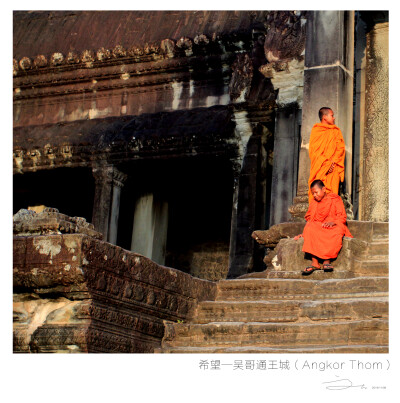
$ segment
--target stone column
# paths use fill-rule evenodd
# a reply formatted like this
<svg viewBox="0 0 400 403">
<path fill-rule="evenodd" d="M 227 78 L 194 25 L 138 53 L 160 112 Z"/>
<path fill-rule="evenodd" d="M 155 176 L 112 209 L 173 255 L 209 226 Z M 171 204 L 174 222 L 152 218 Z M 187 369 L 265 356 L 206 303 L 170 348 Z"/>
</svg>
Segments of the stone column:
<svg viewBox="0 0 400 403">
<path fill-rule="evenodd" d="M 354 122 L 353 147 L 353 207 L 354 219 L 359 219 L 359 199 L 361 187 L 360 182 L 362 175 L 363 166 L 362 149 L 365 119 L 365 77 L 366 55 L 366 39 L 367 25 L 362 19 L 358 11 L 355 26 L 355 83 Z"/>
<path fill-rule="evenodd" d="M 296 106 L 276 110 L 274 144 L 274 152 L 273 169 L 271 191 L 271 210 L 269 222 L 269 226 L 290 220 L 289 208 L 291 205 L 296 194 L 299 145 L 300 136 L 299 133 L 299 120 L 301 113 Z"/>
<path fill-rule="evenodd" d="M 310 133 L 313 125 L 318 122 L 318 110 L 323 106 L 331 107 L 335 114 L 337 126 L 341 128 L 346 146 L 345 173 L 345 179 L 344 190 L 350 194 L 352 181 L 352 138 L 353 92 L 354 38 L 354 11 L 328 11 L 314 11 L 309 13 L 307 23 L 304 77 L 304 85 L 302 119 L 301 142 L 299 161 L 297 195 L 290 210 L 294 220 L 302 220 L 308 207 L 308 180 L 310 168 L 310 162 L 308 152 Z"/>
<path fill-rule="evenodd" d="M 165 263 L 165 257 L 167 237 L 168 221 L 168 202 L 161 200 L 157 200 L 154 194 L 149 193 L 140 197 L 136 202 L 134 215 L 134 219 L 131 246 L 131 251 L 141 254 L 151 259 L 155 262 L 162 265 Z"/>
<path fill-rule="evenodd" d="M 113 244 L 116 244 L 117 240 L 118 222 L 119 218 L 120 204 L 121 190 L 124 185 L 127 178 L 127 175 L 118 170 L 114 166 L 113 173 L 113 179 L 112 186 L 113 184 L 112 193 L 112 197 L 111 212 L 109 226 L 109 237 L 108 241 Z"/>
<path fill-rule="evenodd" d="M 233 161 L 234 179 L 234 191 L 232 211 L 228 278 L 235 278 L 252 270 L 254 258 L 254 242 L 250 235 L 255 230 L 257 215 L 261 213 L 259 208 L 257 211 L 257 197 L 259 192 L 257 188 L 258 182 L 262 182 L 262 178 L 258 178 L 260 168 L 260 147 L 262 140 L 262 135 L 253 135 L 253 130 L 246 111 L 235 112 L 236 131 L 240 147 L 238 159 Z M 265 191 L 265 186 L 261 186 Z"/>
<path fill-rule="evenodd" d="M 389 78 L 388 37 L 389 29 L 388 22 L 376 23 L 367 35 L 366 56 L 365 124 L 363 140 L 361 146 L 361 159 L 363 163 L 360 184 L 360 216 L 362 220 L 371 221 L 389 221 L 389 184 L 388 180 L 389 160 L 389 102 L 388 98 L 389 88 Z"/>
<path fill-rule="evenodd" d="M 123 184 L 127 176 L 111 165 L 103 165 L 99 164 L 92 167 L 92 170 L 95 181 L 95 192 L 92 218 L 92 222 L 96 230 L 102 233 L 104 240 L 114 244 L 116 243 L 120 202 L 120 194 Z"/>
<path fill-rule="evenodd" d="M 107 241 L 109 232 L 109 223 L 112 200 L 112 177 L 113 167 L 109 165 L 102 166 L 98 165 L 92 168 L 93 175 L 95 180 L 95 191 L 93 209 L 92 220 L 95 230 L 103 234 L 103 239 Z"/>
</svg>

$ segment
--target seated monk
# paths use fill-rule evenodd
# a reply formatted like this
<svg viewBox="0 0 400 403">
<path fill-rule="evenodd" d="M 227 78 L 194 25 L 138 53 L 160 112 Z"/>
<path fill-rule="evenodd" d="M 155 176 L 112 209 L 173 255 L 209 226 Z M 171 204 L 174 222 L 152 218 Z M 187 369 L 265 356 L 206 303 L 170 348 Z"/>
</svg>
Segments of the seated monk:
<svg viewBox="0 0 400 403">
<path fill-rule="evenodd" d="M 301 235 L 296 236 L 294 239 L 304 238 L 304 243 L 302 251 L 310 254 L 312 259 L 312 265 L 307 267 L 301 274 L 308 275 L 317 270 L 332 271 L 331 259 L 336 258 L 342 246 L 342 238 L 345 236 L 353 238 L 346 224 L 347 217 L 341 197 L 333 193 L 327 193 L 325 185 L 322 181 L 317 179 L 312 182 L 310 187 L 313 199 L 305 216 L 307 222 Z M 322 269 L 319 262 L 322 261 Z"/>
</svg>

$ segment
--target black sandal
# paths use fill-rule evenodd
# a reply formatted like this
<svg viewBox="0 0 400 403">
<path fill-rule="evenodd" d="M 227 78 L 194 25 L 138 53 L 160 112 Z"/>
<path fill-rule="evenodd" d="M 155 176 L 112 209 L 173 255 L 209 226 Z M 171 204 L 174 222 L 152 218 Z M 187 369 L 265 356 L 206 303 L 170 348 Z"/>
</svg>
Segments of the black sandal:
<svg viewBox="0 0 400 403">
<path fill-rule="evenodd" d="M 334 269 L 334 267 L 330 264 L 323 264 L 323 268 L 324 272 L 332 272 Z"/>
<path fill-rule="evenodd" d="M 320 270 L 322 268 L 318 267 L 319 268 L 312 266 L 307 266 L 305 270 L 302 271 L 303 276 L 304 275 L 308 275 L 312 273 L 316 270 Z"/>
</svg>

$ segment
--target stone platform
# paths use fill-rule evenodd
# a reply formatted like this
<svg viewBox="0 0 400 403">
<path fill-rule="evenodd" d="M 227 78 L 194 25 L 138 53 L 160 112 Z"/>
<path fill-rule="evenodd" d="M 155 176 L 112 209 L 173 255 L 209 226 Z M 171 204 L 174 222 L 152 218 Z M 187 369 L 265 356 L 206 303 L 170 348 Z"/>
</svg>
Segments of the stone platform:
<svg viewBox="0 0 400 403">
<path fill-rule="evenodd" d="M 268 231 L 257 231 L 252 235 L 255 239 L 268 248 L 270 256 L 266 256 L 267 271 L 248 274 L 238 279 L 218 281 L 216 300 L 199 302 L 195 316 L 189 323 L 174 323 L 165 321 L 166 330 L 161 349 L 155 349 L 156 353 L 388 353 L 388 223 L 357 222 L 351 221 L 348 227 L 355 238 L 345 238 L 342 250 L 334 263 L 335 269 L 332 273 L 316 272 L 306 277 L 301 275 L 301 271 L 308 263 L 301 251 L 303 239 L 295 241 L 292 237 L 302 232 L 305 223 L 286 223 L 275 226 Z"/>
</svg>

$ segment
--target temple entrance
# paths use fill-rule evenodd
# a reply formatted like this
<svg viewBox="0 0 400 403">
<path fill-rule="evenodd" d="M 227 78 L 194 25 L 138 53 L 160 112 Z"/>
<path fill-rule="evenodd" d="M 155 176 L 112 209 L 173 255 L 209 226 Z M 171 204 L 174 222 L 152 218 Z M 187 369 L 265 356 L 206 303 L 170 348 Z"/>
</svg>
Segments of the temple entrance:
<svg viewBox="0 0 400 403">
<path fill-rule="evenodd" d="M 205 156 L 164 160 L 143 160 L 132 163 L 125 167 L 121 166 L 121 170 L 129 175 L 122 192 L 117 244 L 127 249 L 145 254 L 141 248 L 146 248 L 154 260 L 161 259 L 161 263 L 202 278 L 215 279 L 225 278 L 228 270 L 229 248 L 233 191 L 233 176 L 231 162 L 227 158 Z M 141 240 L 147 237 L 152 234 L 152 239 L 145 239 L 146 246 L 141 246 Z"/>
</svg>

